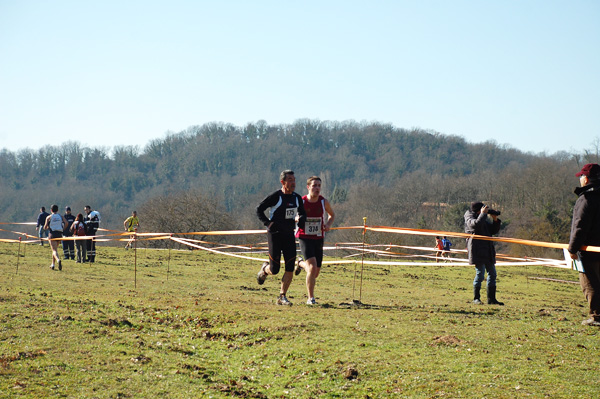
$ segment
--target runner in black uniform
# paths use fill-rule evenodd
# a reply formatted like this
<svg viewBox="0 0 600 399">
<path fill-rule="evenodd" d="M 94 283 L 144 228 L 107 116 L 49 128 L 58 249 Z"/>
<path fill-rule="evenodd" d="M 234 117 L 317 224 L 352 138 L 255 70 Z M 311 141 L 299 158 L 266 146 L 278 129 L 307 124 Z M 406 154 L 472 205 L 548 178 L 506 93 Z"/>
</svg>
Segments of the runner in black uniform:
<svg viewBox="0 0 600 399">
<path fill-rule="evenodd" d="M 286 170 L 279 174 L 282 188 L 268 196 L 256 208 L 258 218 L 268 229 L 267 233 L 269 252 L 269 261 L 264 263 L 257 275 L 258 284 L 263 284 L 267 276 L 279 274 L 281 255 L 283 251 L 285 266 L 285 271 L 282 278 L 281 289 L 277 304 L 284 305 L 292 305 L 285 296 L 293 278 L 296 258 L 296 246 L 294 234 L 296 223 L 303 228 L 306 216 L 301 196 L 294 192 L 295 188 L 295 180 L 294 171 Z M 266 217 L 264 211 L 270 207 L 269 217 Z"/>
</svg>

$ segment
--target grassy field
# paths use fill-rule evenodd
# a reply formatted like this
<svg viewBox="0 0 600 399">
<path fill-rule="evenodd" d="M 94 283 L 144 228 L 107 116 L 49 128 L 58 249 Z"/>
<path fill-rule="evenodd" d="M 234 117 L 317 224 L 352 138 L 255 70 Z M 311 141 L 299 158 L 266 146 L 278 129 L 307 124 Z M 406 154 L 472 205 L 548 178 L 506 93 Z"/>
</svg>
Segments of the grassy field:
<svg viewBox="0 0 600 399">
<path fill-rule="evenodd" d="M 17 244 L 0 244 L 0 397 L 13 398 L 65 397 L 70 398 L 213 397 L 264 398 L 598 398 L 600 330 L 580 325 L 588 310 L 579 285 L 538 278 L 577 281 L 574 271 L 541 267 L 499 267 L 498 297 L 506 306 L 471 305 L 473 267 L 381 267 L 365 266 L 360 307 L 351 305 L 359 297 L 358 284 L 353 294 L 354 266 L 333 265 L 324 267 L 317 283 L 317 306 L 305 306 L 304 273 L 294 280 L 288 296 L 294 307 L 275 306 L 279 283 L 272 277 L 259 287 L 254 279 L 260 263 L 193 251 L 137 250 L 137 280 L 134 286 L 134 252 L 112 247 L 100 247 L 97 263 L 90 265 L 64 261 L 63 272 L 49 270 L 49 248 L 29 245 L 17 268 Z"/>
</svg>

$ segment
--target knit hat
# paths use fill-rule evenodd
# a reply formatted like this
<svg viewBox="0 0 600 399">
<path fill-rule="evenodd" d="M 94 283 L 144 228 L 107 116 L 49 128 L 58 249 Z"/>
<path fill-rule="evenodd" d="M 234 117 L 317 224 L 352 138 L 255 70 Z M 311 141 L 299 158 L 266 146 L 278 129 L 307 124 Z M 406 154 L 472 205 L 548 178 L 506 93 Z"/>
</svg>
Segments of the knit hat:
<svg viewBox="0 0 600 399">
<path fill-rule="evenodd" d="M 482 202 L 472 202 L 470 206 L 470 210 L 473 212 L 479 212 L 484 205 Z"/>
</svg>

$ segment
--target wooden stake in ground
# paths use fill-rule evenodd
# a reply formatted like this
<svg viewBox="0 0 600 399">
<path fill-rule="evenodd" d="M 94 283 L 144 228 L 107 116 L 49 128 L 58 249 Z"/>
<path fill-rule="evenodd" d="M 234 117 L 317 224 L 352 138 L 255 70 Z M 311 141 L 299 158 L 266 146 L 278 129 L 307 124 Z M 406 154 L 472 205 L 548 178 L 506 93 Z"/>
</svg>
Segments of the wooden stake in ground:
<svg viewBox="0 0 600 399">
<path fill-rule="evenodd" d="M 358 301 L 354 299 L 355 297 L 356 271 L 356 263 L 354 263 L 355 266 L 354 275 L 352 301 L 355 304 L 359 304 L 361 303 L 362 295 L 362 277 L 364 262 L 365 241 L 366 233 L 366 223 L 367 217 L 363 217 L 363 239 L 362 243 L 361 264 L 361 273 L 359 293 L 359 299 Z"/>
<path fill-rule="evenodd" d="M 22 237 L 19 237 L 19 241 L 18 250 L 16 266 L 16 274 L 18 274 L 18 270 L 19 264 L 20 253 L 21 243 Z"/>
<path fill-rule="evenodd" d="M 168 244 L 169 248 L 168 249 L 168 260 L 167 277 L 167 282 L 169 278 L 170 267 L 171 249 L 171 245 L 172 241 L 169 241 Z M 171 236 L 172 238 L 172 233 Z"/>
<path fill-rule="evenodd" d="M 137 235 L 138 234 L 134 233 L 134 289 L 137 289 Z"/>
<path fill-rule="evenodd" d="M 366 238 L 366 223 L 367 217 L 363 217 L 363 240 L 362 244 L 361 265 L 360 283 L 359 298 L 359 302 L 362 302 L 362 281 L 363 279 L 364 261 L 365 244 Z"/>
</svg>

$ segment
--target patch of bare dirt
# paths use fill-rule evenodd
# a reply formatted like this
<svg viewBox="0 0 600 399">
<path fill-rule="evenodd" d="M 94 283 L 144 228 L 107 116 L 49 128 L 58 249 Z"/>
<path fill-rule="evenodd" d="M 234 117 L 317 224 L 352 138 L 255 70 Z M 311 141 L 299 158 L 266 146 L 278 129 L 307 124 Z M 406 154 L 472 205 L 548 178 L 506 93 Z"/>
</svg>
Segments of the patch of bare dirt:
<svg viewBox="0 0 600 399">
<path fill-rule="evenodd" d="M 438 336 L 433 338 L 433 342 L 431 345 L 435 346 L 437 345 L 456 346 L 460 345 L 464 343 L 464 341 L 452 335 L 446 335 L 442 336 Z"/>
</svg>

